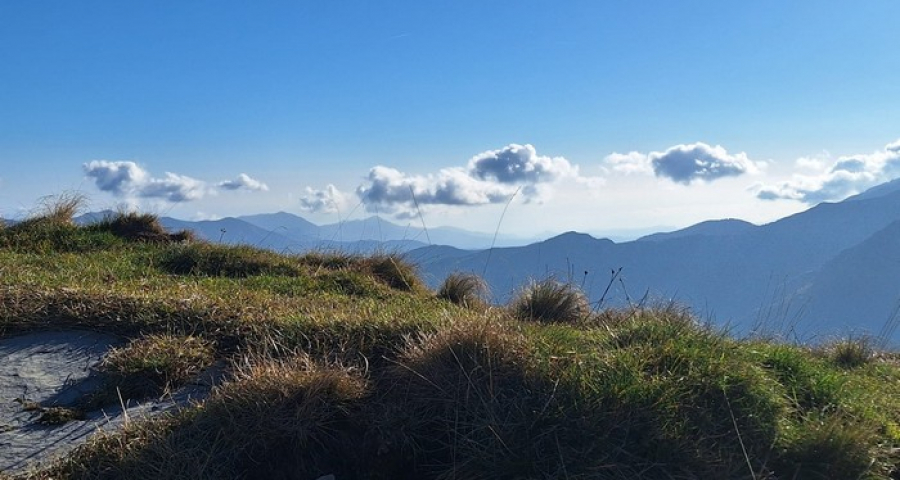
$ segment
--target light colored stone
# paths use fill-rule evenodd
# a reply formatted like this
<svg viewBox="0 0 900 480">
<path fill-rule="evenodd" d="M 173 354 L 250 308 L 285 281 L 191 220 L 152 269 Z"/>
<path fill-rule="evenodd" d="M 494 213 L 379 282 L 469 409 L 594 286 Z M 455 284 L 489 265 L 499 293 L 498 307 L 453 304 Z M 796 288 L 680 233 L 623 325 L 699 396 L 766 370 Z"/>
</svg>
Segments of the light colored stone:
<svg viewBox="0 0 900 480">
<path fill-rule="evenodd" d="M 66 453 L 86 441 L 88 437 L 99 430 L 108 431 L 119 427 L 126 422 L 166 412 L 206 397 L 211 389 L 211 381 L 193 383 L 166 397 L 145 402 L 126 405 L 126 410 L 116 406 L 93 412 L 88 412 L 86 420 L 51 426 L 39 424 L 40 411 L 26 411 L 25 405 L 34 402 L 44 407 L 55 406 L 69 406 L 101 385 L 95 369 L 105 353 L 114 346 L 125 342 L 120 338 L 91 331 L 43 331 L 0 339 L 0 472 L 13 473 L 41 464 Z"/>
</svg>

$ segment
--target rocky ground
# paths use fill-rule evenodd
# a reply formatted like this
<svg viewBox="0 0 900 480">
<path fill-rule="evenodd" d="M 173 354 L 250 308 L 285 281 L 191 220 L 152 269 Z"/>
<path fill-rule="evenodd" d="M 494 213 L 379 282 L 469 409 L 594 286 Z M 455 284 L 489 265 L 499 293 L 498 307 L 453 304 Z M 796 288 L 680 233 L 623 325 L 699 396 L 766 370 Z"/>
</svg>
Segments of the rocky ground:
<svg viewBox="0 0 900 480">
<path fill-rule="evenodd" d="M 95 432 L 113 430 L 126 422 L 160 413 L 204 397 L 209 393 L 215 376 L 209 372 L 172 394 L 145 402 L 105 407 L 97 411 L 83 412 L 83 418 L 59 423 L 53 421 L 53 413 L 67 411 L 52 409 L 72 407 L 102 386 L 97 368 L 106 351 L 124 341 L 116 337 L 91 331 L 69 330 L 65 331 L 41 331 L 0 339 L 0 441 L 0 472 L 16 473 L 59 457 L 84 442 Z"/>
</svg>

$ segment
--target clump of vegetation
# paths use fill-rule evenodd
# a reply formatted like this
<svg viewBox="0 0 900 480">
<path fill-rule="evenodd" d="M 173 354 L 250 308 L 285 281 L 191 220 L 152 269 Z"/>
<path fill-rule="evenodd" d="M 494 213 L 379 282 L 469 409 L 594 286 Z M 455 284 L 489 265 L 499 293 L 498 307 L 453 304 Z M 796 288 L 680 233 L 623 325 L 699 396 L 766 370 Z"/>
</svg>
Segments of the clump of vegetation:
<svg viewBox="0 0 900 480">
<path fill-rule="evenodd" d="M 161 224 L 158 218 L 155 214 L 131 212 L 120 212 L 109 216 L 96 223 L 90 225 L 90 229 L 96 231 L 107 231 L 118 237 L 131 241 L 144 241 L 165 243 L 170 242 L 181 242 L 195 240 L 195 236 L 192 231 L 184 230 L 174 233 L 169 233 Z"/>
<path fill-rule="evenodd" d="M 778 420 L 784 411 L 784 403 L 762 370 L 741 358 L 732 340 L 695 322 L 686 322 L 676 310 L 632 312 L 629 319 L 597 336 L 593 328 L 574 338 L 565 337 L 557 341 L 557 350 L 572 349 L 572 344 L 583 346 L 553 363 L 565 374 L 560 385 L 570 397 L 571 411 L 566 417 L 582 418 L 580 441 L 586 457 L 598 459 L 582 467 L 589 470 L 603 464 L 614 465 L 624 478 L 752 478 L 751 471 L 763 476 L 767 456 L 778 434 Z M 629 444 L 626 452 L 616 450 L 615 445 Z M 597 436 L 604 441 L 589 440 Z"/>
<path fill-rule="evenodd" d="M 46 197 L 40 201 L 40 206 L 30 217 L 0 230 L 0 247 L 19 251 L 36 253 L 59 252 L 82 252 L 110 248 L 115 242 L 115 238 L 108 234 L 90 232 L 76 225 L 74 221 L 75 216 L 83 207 L 86 198 L 80 194 L 74 193 Z"/>
<path fill-rule="evenodd" d="M 468 307 L 482 307 L 485 303 L 485 299 L 488 294 L 488 287 L 485 281 L 480 277 L 474 274 L 461 273 L 457 272 L 449 275 L 440 286 L 437 292 L 438 298 L 444 299 L 461 306 Z"/>
<path fill-rule="evenodd" d="M 519 319 L 546 322 L 553 322 L 572 323 L 583 319 L 590 311 L 590 306 L 584 293 L 571 283 L 563 283 L 551 278 L 540 282 L 534 282 L 521 291 L 517 298 L 513 300 L 510 307 L 514 316 Z"/>
<path fill-rule="evenodd" d="M 844 383 L 844 378 L 837 372 L 829 368 L 808 349 L 786 345 L 777 345 L 761 349 L 765 352 L 760 364 L 769 371 L 787 390 L 787 397 L 799 417 L 809 412 L 815 412 L 835 406 L 839 403 L 840 391 Z"/>
<path fill-rule="evenodd" d="M 367 272 L 393 289 L 408 291 L 416 291 L 424 288 L 422 283 L 418 276 L 415 266 L 400 255 L 379 253 L 360 260 L 360 265 L 363 270 Z"/>
<path fill-rule="evenodd" d="M 531 371 L 529 351 L 525 338 L 512 327 L 492 320 L 477 322 L 459 323 L 431 334 L 418 335 L 410 338 L 393 367 L 389 368 L 382 381 L 392 387 L 380 401 L 376 427 L 380 444 L 384 450 L 402 458 L 407 470 L 413 467 L 413 473 L 395 471 L 394 475 L 412 475 L 406 478 L 494 478 L 537 478 L 560 473 L 564 467 L 556 461 L 557 454 L 546 454 L 554 448 L 546 407 L 551 399 L 552 388 Z"/>
<path fill-rule="evenodd" d="M 840 412 L 830 412 L 812 415 L 800 424 L 786 429 L 779 453 L 774 459 L 773 470 L 780 474 L 779 478 L 804 479 L 819 479 L 832 478 L 836 479 L 877 478 L 872 470 L 873 462 L 871 447 L 873 434 L 876 430 L 865 422 Z M 892 479 L 897 477 L 891 474 Z"/>
<path fill-rule="evenodd" d="M 39 206 L 36 214 L 26 221 L 54 223 L 62 225 L 65 224 L 73 225 L 75 215 L 82 210 L 87 200 L 86 196 L 77 192 L 68 192 L 58 195 L 46 196 L 39 201 Z"/>
<path fill-rule="evenodd" d="M 203 242 L 197 242 L 189 244 L 173 246 L 164 254 L 159 266 L 167 272 L 183 275 L 202 275 L 241 278 L 264 274 L 297 276 L 300 272 L 294 261 L 270 251 L 248 246 L 240 246 L 222 245 Z"/>
<path fill-rule="evenodd" d="M 214 357 L 214 349 L 208 340 L 194 336 L 178 336 L 167 334 L 151 334 L 139 338 L 120 348 L 115 348 L 108 353 L 101 364 L 101 369 L 108 377 L 108 389 L 114 390 L 125 399 L 140 399 L 158 395 L 165 391 L 173 390 L 212 364 Z"/>
<path fill-rule="evenodd" d="M 338 270 L 351 268 L 359 262 L 360 256 L 338 251 L 331 251 L 327 252 L 319 251 L 315 251 L 301 255 L 298 260 L 302 264 L 314 267 L 315 271 L 326 270 Z"/>
<path fill-rule="evenodd" d="M 867 337 L 851 338 L 842 339 L 825 346 L 824 351 L 830 361 L 841 368 L 850 369 L 861 367 L 871 362 L 875 357 L 875 350 L 871 338 Z"/>
<path fill-rule="evenodd" d="M 85 414 L 83 410 L 75 408 L 56 406 L 58 407 L 50 407 L 42 409 L 42 413 L 37 422 L 46 425 L 59 425 L 67 423 L 71 421 L 83 420 L 85 418 Z"/>
</svg>

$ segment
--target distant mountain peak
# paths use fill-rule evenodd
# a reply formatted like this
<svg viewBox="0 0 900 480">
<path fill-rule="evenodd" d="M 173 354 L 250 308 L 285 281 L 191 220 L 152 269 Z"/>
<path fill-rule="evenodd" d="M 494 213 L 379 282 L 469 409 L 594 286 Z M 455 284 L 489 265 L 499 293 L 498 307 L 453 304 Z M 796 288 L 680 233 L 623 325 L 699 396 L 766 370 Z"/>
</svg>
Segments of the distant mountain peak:
<svg viewBox="0 0 900 480">
<path fill-rule="evenodd" d="M 740 219 L 730 218 L 711 220 L 701 222 L 685 228 L 671 232 L 661 232 L 642 237 L 637 241 L 660 241 L 697 235 L 720 236 L 740 235 L 757 227 L 757 225 Z"/>
<path fill-rule="evenodd" d="M 598 243 L 607 244 L 614 244 L 613 240 L 605 239 L 598 239 L 588 234 L 574 231 L 569 231 L 546 240 L 544 243 L 551 245 L 555 245 L 567 247 L 590 245 L 594 245 Z"/>
</svg>

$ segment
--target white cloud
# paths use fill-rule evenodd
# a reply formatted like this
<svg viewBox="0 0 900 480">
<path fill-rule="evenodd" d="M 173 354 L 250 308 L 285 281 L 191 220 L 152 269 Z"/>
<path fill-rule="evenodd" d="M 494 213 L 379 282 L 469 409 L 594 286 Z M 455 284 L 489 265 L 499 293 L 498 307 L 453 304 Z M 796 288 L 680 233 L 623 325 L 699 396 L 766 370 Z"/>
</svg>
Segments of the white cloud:
<svg viewBox="0 0 900 480">
<path fill-rule="evenodd" d="M 627 153 L 613 153 L 604 158 L 603 162 L 607 167 L 607 171 L 626 175 L 637 174 L 653 175 L 670 179 L 675 182 L 687 185 L 695 181 L 703 181 L 710 182 L 725 177 L 757 173 L 765 166 L 765 162 L 757 162 L 749 159 L 746 153 L 729 154 L 722 146 L 711 146 L 698 141 L 698 143 L 676 145 L 663 152 L 653 152 L 646 154 L 635 151 Z"/>
<path fill-rule="evenodd" d="M 203 212 L 204 211 L 198 211 L 189 217 L 193 221 L 215 221 L 223 219 L 221 216 L 216 214 Z"/>
<path fill-rule="evenodd" d="M 246 174 L 240 173 L 236 179 L 232 180 L 219 182 L 218 187 L 227 190 L 235 190 L 244 189 L 252 191 L 268 191 L 269 189 L 265 183 L 252 178 Z"/>
<path fill-rule="evenodd" d="M 723 177 L 738 176 L 749 173 L 755 173 L 760 170 L 761 164 L 750 160 L 745 153 L 729 154 L 721 145 L 713 147 L 701 142 L 692 144 L 674 146 L 663 152 L 654 152 L 649 155 L 649 159 L 655 174 L 659 177 L 665 177 L 677 183 L 688 184 L 696 180 L 707 181 L 713 181 Z"/>
<path fill-rule="evenodd" d="M 357 188 L 357 193 L 367 205 L 375 204 L 386 206 L 406 205 L 408 208 L 416 203 L 420 205 L 480 205 L 504 202 L 517 188 L 502 183 L 480 180 L 471 176 L 464 170 L 457 168 L 441 169 L 438 174 L 425 176 L 409 175 L 392 168 L 381 166 L 376 166 L 370 170 L 366 184 Z"/>
<path fill-rule="evenodd" d="M 440 169 L 436 174 L 422 175 L 411 175 L 386 166 L 376 166 L 370 170 L 365 183 L 355 191 L 370 211 L 383 208 L 399 216 L 408 215 L 418 203 L 420 207 L 433 205 L 454 206 L 470 206 L 503 203 L 518 191 L 526 202 L 538 200 L 551 193 L 553 184 L 564 178 L 579 179 L 578 167 L 562 157 L 539 156 L 532 145 L 511 144 L 501 149 L 483 152 L 471 158 L 465 167 L 455 167 Z"/>
<path fill-rule="evenodd" d="M 764 200 L 789 199 L 811 204 L 840 200 L 900 176 L 900 140 L 887 145 L 883 150 L 867 154 L 840 157 L 828 168 L 816 175 L 795 175 L 791 180 L 772 185 L 760 185 L 757 189 L 757 197 Z"/>
<path fill-rule="evenodd" d="M 563 177 L 574 177 L 578 175 L 578 167 L 571 164 L 563 157 L 550 157 L 538 155 L 535 148 L 529 144 L 523 145 L 511 144 L 501 149 L 483 152 L 470 159 L 468 163 L 468 172 L 472 177 L 482 180 L 491 180 L 505 184 L 534 184 L 550 182 Z"/>
<path fill-rule="evenodd" d="M 190 201 L 202 198 L 206 193 L 206 188 L 204 182 L 189 177 L 166 172 L 164 178 L 152 178 L 147 171 L 133 161 L 108 161 L 96 160 L 83 165 L 87 176 L 93 178 L 98 188 L 102 191 L 109 192 L 119 197 L 132 198 L 160 198 L 175 203 Z"/>
<path fill-rule="evenodd" d="M 318 213 L 332 213 L 339 212 L 347 207 L 349 203 L 349 199 L 348 195 L 342 192 L 333 185 L 329 183 L 324 190 L 319 190 L 308 187 L 305 188 L 305 195 L 300 198 L 301 209 L 311 212 Z"/>
<path fill-rule="evenodd" d="M 800 157 L 795 161 L 795 165 L 799 168 L 815 171 L 822 171 L 831 160 L 832 157 L 828 151 L 823 151 L 818 155 Z"/>
<path fill-rule="evenodd" d="M 198 200 L 216 192 L 205 181 L 167 171 L 162 178 L 152 177 L 146 170 L 135 162 L 95 160 L 82 165 L 86 175 L 93 179 L 98 189 L 129 200 L 140 198 L 160 199 L 174 203 L 180 203 Z M 245 188 L 253 190 L 266 189 L 265 185 L 242 173 L 236 180 L 229 182 L 222 182 L 217 185 L 221 188 L 230 190 Z"/>
<path fill-rule="evenodd" d="M 653 174 L 653 168 L 648 155 L 634 151 L 625 154 L 617 153 L 613 153 L 607 156 L 604 161 L 613 172 L 620 173 L 628 175 L 633 174 Z"/>
<path fill-rule="evenodd" d="M 186 176 L 176 174 L 169 172 L 165 172 L 164 179 L 152 178 L 144 184 L 138 186 L 137 191 L 138 196 L 146 198 L 160 198 L 175 203 L 185 202 L 198 200 L 204 197 L 208 192 L 205 182 Z"/>
<path fill-rule="evenodd" d="M 119 196 L 133 196 L 136 186 L 146 183 L 149 177 L 148 173 L 134 162 L 126 161 L 111 162 L 100 160 L 95 160 L 83 165 L 86 175 L 94 179 L 96 185 L 100 190 L 110 192 Z"/>
</svg>

